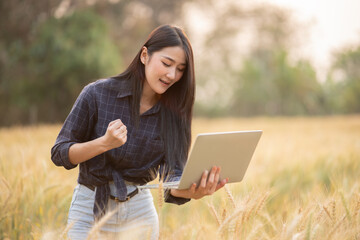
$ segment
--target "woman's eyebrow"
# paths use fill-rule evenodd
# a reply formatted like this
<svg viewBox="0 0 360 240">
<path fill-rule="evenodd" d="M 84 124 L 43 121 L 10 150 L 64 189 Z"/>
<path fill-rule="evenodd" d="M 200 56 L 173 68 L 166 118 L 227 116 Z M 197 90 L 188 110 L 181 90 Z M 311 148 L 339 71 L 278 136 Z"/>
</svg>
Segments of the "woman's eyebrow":
<svg viewBox="0 0 360 240">
<path fill-rule="evenodd" d="M 171 61 L 172 62 L 177 62 L 175 60 L 170 57 L 164 55 L 160 55 L 163 57 Z M 180 63 L 180 65 L 185 65 L 183 66 L 187 65 L 184 63 Z"/>
</svg>

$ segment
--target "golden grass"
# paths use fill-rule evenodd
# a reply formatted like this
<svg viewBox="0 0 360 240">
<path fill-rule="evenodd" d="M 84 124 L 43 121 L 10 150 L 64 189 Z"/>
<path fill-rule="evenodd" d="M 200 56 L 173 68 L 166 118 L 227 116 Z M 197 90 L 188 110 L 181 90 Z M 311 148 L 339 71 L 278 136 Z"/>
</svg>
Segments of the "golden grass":
<svg viewBox="0 0 360 240">
<path fill-rule="evenodd" d="M 291 118 L 195 119 L 193 123 L 193 133 L 220 131 L 262 129 L 264 132 L 243 182 L 229 185 L 212 196 L 180 206 L 165 204 L 159 198 L 163 195 L 153 190 L 154 201 L 160 216 L 160 239 L 327 239 L 360 239 L 360 184 L 359 180 L 360 164 L 360 115 L 350 116 L 316 117 L 309 118 L 297 117 Z M 16 127 L 0 129 L 0 239 L 66 239 L 66 224 L 67 214 L 77 176 L 78 170 L 67 171 L 54 165 L 50 159 L 50 151 L 61 125 L 43 125 L 31 127 Z"/>
</svg>

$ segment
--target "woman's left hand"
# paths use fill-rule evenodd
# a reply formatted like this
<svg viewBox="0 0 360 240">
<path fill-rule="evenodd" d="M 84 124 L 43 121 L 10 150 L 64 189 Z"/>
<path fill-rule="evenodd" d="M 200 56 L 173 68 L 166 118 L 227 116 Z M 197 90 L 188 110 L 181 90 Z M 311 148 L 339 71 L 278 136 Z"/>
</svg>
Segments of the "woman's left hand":
<svg viewBox="0 0 360 240">
<path fill-rule="evenodd" d="M 228 181 L 228 178 L 224 179 L 223 180 L 219 182 L 221 168 L 219 167 L 213 166 L 210 172 L 210 173 L 206 170 L 203 174 L 199 185 L 198 187 L 196 183 L 193 183 L 191 187 L 188 189 L 183 190 L 175 189 L 171 189 L 171 195 L 178 197 L 186 198 L 199 199 L 207 195 L 211 195 L 219 189 L 223 187 Z"/>
</svg>

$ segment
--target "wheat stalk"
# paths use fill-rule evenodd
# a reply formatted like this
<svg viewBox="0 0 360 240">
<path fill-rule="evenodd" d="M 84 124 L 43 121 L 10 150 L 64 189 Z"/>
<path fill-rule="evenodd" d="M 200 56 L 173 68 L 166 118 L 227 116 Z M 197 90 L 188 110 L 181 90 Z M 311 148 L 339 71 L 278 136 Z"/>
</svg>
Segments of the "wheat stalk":
<svg viewBox="0 0 360 240">
<path fill-rule="evenodd" d="M 227 195 L 230 200 L 230 201 L 232 204 L 233 208 L 236 208 L 236 204 L 234 198 L 227 185 L 226 186 L 225 184 L 224 189 Z"/>
<path fill-rule="evenodd" d="M 66 226 L 66 227 L 62 232 L 60 235 L 59 239 L 66 239 L 66 235 L 71 228 L 72 228 L 75 223 L 75 221 L 72 222 Z"/>
<path fill-rule="evenodd" d="M 275 226 L 272 220 L 271 220 L 269 215 L 268 214 L 264 215 L 259 214 L 258 216 L 260 219 L 261 221 L 262 219 L 263 224 L 266 225 L 270 226 L 270 228 L 272 232 L 272 233 L 276 233 L 277 231 Z"/>
<path fill-rule="evenodd" d="M 325 212 L 323 208 L 321 206 L 319 209 L 319 213 L 317 214 L 316 221 L 319 222 L 323 217 L 324 212 Z"/>
<path fill-rule="evenodd" d="M 287 228 L 286 224 L 283 224 L 281 233 L 280 234 L 280 238 L 281 240 L 285 239 L 287 230 Z"/>
<path fill-rule="evenodd" d="M 235 232 L 236 234 L 236 227 L 239 217 L 237 218 L 233 221 L 230 222 L 228 226 L 228 230 L 227 233 L 228 231 L 227 239 L 231 239 L 232 237 L 230 236 L 232 236 L 236 237 Z"/>
<path fill-rule="evenodd" d="M 158 201 L 159 213 L 162 208 L 163 206 L 164 196 L 164 192 L 163 181 L 162 178 L 159 182 L 158 197 Z"/>
<path fill-rule="evenodd" d="M 306 208 L 304 211 L 303 209 L 301 213 L 298 214 L 301 214 L 302 217 L 299 222 L 297 230 L 301 232 L 305 229 L 306 222 L 308 215 L 311 210 L 310 208 Z M 322 209 L 321 212 L 323 212 Z"/>
<path fill-rule="evenodd" d="M 240 233 L 239 233 L 241 228 L 240 227 L 242 223 L 242 218 L 238 218 L 235 225 L 234 237 L 238 236 Z"/>
<path fill-rule="evenodd" d="M 331 215 L 334 222 L 336 221 L 336 204 L 335 200 L 333 200 L 330 202 L 331 208 Z"/>
<path fill-rule="evenodd" d="M 346 216 L 347 217 L 349 221 L 351 221 L 351 217 L 350 212 L 345 199 L 343 192 L 341 190 L 340 194 L 341 200 L 344 207 L 345 208 Z"/>
<path fill-rule="evenodd" d="M 240 226 L 244 224 L 246 224 L 246 222 L 249 218 L 252 212 L 256 212 L 255 213 L 256 216 L 260 210 L 261 210 L 265 203 L 265 201 L 268 195 L 268 192 L 264 194 L 260 201 L 253 203 L 253 204 L 250 210 L 247 211 L 245 210 L 241 212 L 242 216 L 237 219 L 235 226 L 235 235 L 236 237 L 239 233 L 241 229 Z M 249 203 L 251 198 L 248 196 L 244 204 L 244 208 L 243 206 L 244 210 Z"/>
<path fill-rule="evenodd" d="M 302 215 L 303 214 L 299 214 L 295 216 L 295 217 L 286 229 L 285 237 L 287 237 L 291 235 L 296 228 L 296 227 L 299 223 L 301 221 Z"/>
<path fill-rule="evenodd" d="M 263 227 L 264 226 L 260 223 L 256 225 L 255 224 L 255 228 L 254 226 L 249 234 L 248 233 L 247 239 L 253 239 L 253 237 L 257 236 L 255 235 L 259 233 L 259 229 Z"/>
<path fill-rule="evenodd" d="M 265 192 L 267 193 L 264 193 L 260 201 L 259 202 L 255 211 L 255 215 L 262 209 L 265 204 L 265 202 L 267 199 L 269 195 L 269 192 Z"/>
<path fill-rule="evenodd" d="M 203 239 L 201 237 L 202 235 L 200 234 L 206 231 L 206 230 L 204 226 L 202 225 L 200 228 L 199 232 L 198 230 L 198 236 L 197 234 L 196 240 L 199 239 Z"/>
<path fill-rule="evenodd" d="M 324 204 L 323 206 L 322 206 L 325 211 L 327 215 L 330 219 L 332 221 L 334 221 L 331 215 L 331 214 L 328 209 Z"/>
<path fill-rule="evenodd" d="M 249 211 L 246 212 L 244 221 L 247 221 L 250 217 L 250 216 L 254 211 L 256 208 L 258 204 L 257 203 L 253 203 L 253 204 Z"/>
<path fill-rule="evenodd" d="M 339 227 L 343 221 L 346 217 L 346 213 L 334 226 L 329 233 L 328 233 L 326 238 L 324 238 L 330 240 L 333 236 L 333 234 Z"/>
<path fill-rule="evenodd" d="M 312 213 L 310 216 L 306 230 L 305 237 L 306 240 L 310 240 L 311 238 L 311 233 L 312 217 Z"/>
<path fill-rule="evenodd" d="M 223 208 L 221 216 L 221 222 L 222 222 L 226 219 L 227 213 L 227 212 L 226 208 Z"/>
<path fill-rule="evenodd" d="M 360 211 L 360 196 L 358 193 L 357 197 L 357 201 L 354 212 L 353 217 L 355 218 Z"/>
<path fill-rule="evenodd" d="M 164 194 L 163 179 L 160 179 L 159 183 L 158 196 L 158 204 L 159 220 L 159 240 L 162 238 L 162 234 L 161 233 L 160 228 L 162 225 L 162 210 L 164 198 Z"/>
<path fill-rule="evenodd" d="M 208 203 L 208 206 L 215 217 L 216 220 L 219 226 L 221 225 L 221 221 L 217 213 L 213 204 L 212 203 Z"/>
<path fill-rule="evenodd" d="M 1 179 L 7 189 L 8 193 L 8 195 L 5 200 L 3 204 L 1 205 L 4 205 L 0 208 L 5 209 L 6 207 L 6 206 L 8 203 L 12 195 L 12 192 L 8 182 L 6 181 L 5 177 L 1 176 L 2 179 Z"/>
<path fill-rule="evenodd" d="M 232 221 L 240 214 L 244 211 L 243 210 L 242 208 L 239 208 L 235 210 L 233 214 L 228 216 L 221 224 L 218 230 L 218 233 L 222 233 L 225 227 L 226 226 Z"/>
<path fill-rule="evenodd" d="M 86 240 L 90 240 L 95 238 L 96 240 L 97 238 L 98 232 L 99 232 L 102 226 L 106 224 L 106 223 L 118 210 L 118 208 L 115 209 L 106 213 L 100 220 L 95 223 L 89 232 L 89 234 Z M 96 238 L 95 236 L 96 234 Z"/>
</svg>

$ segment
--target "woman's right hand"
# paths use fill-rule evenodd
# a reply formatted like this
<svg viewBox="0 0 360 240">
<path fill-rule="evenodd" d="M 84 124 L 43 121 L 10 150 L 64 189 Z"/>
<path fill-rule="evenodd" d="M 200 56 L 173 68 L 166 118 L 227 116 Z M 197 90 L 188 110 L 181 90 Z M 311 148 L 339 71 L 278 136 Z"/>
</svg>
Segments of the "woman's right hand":
<svg viewBox="0 0 360 240">
<path fill-rule="evenodd" d="M 109 150 L 115 148 L 119 147 L 125 144 L 127 140 L 127 128 L 122 122 L 119 118 L 109 123 L 107 130 L 104 136 L 103 135 L 104 141 L 104 143 Z"/>
<path fill-rule="evenodd" d="M 86 161 L 96 156 L 114 148 L 120 147 L 126 143 L 127 139 L 127 130 L 126 126 L 122 123 L 120 118 L 109 123 L 108 127 L 105 134 L 103 136 L 87 142 L 80 143 L 76 143 L 70 146 L 69 151 L 69 161 L 75 165 Z"/>
</svg>

